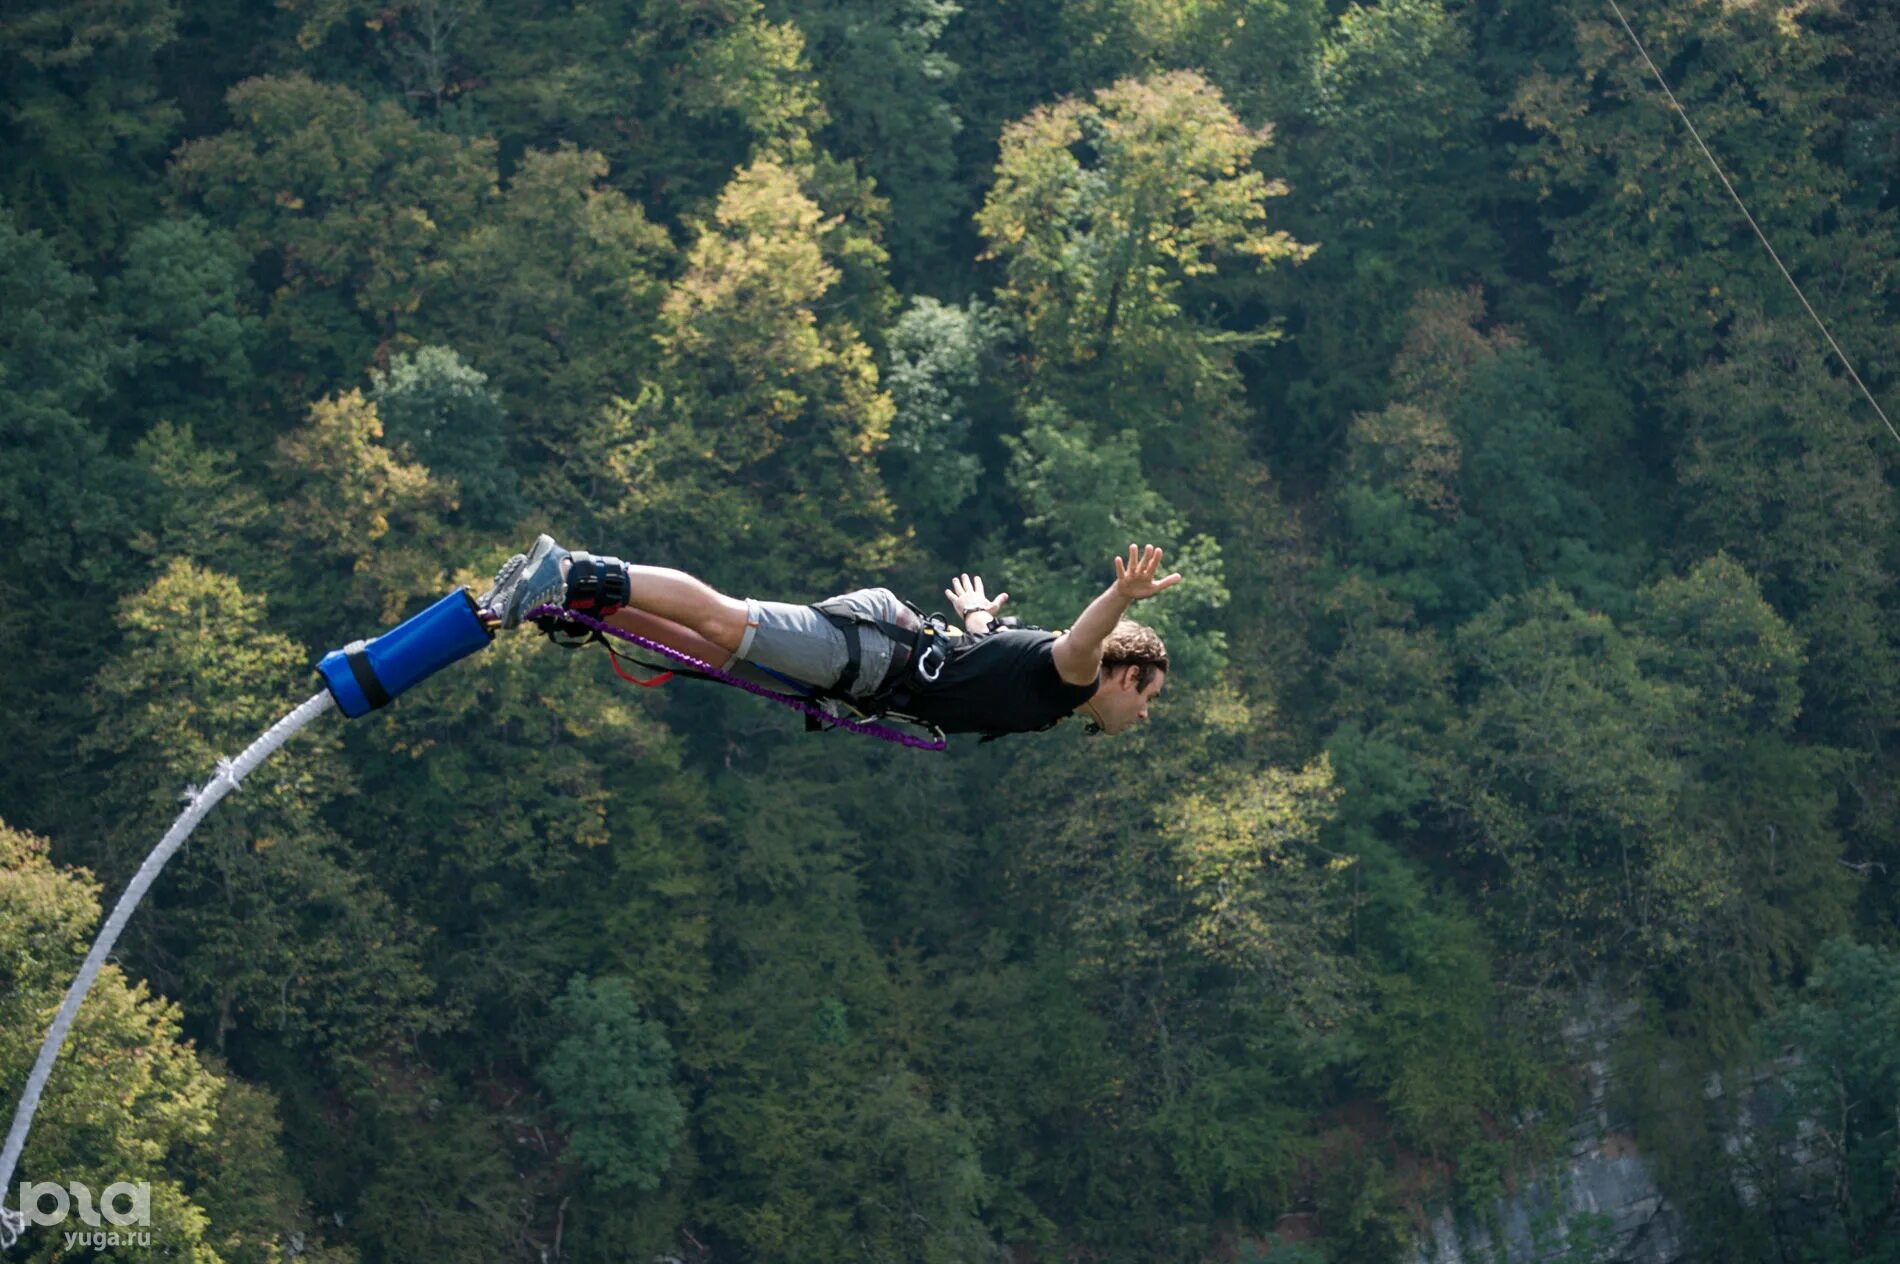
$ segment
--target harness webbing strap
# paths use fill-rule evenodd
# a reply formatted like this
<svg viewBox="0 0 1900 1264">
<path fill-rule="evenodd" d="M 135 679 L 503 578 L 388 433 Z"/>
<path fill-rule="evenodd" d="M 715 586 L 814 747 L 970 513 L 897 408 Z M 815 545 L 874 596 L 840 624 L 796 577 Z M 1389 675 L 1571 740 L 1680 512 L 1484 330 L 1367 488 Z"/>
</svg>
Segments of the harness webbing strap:
<svg viewBox="0 0 1900 1264">
<path fill-rule="evenodd" d="M 940 637 L 940 621 L 936 615 L 924 616 L 921 611 L 905 602 L 915 622 L 909 625 L 854 611 L 827 610 L 821 606 L 812 606 L 844 634 L 847 648 L 847 664 L 834 687 L 818 690 L 821 696 L 834 697 L 871 711 L 885 710 L 883 704 L 898 693 L 914 667 L 925 665 L 934 649 L 939 655 L 939 671 L 944 648 L 932 638 Z M 876 627 L 892 644 L 891 660 L 881 681 L 871 683 L 872 689 L 860 698 L 851 691 L 866 683 L 859 679 L 862 663 L 862 626 Z M 928 674 L 926 680 L 935 680 L 935 674 Z"/>
<path fill-rule="evenodd" d="M 860 684 L 859 675 L 862 664 L 862 643 L 859 623 L 855 619 L 841 624 L 847 647 L 847 661 L 836 687 L 839 691 L 847 693 L 855 692 Z"/>
</svg>

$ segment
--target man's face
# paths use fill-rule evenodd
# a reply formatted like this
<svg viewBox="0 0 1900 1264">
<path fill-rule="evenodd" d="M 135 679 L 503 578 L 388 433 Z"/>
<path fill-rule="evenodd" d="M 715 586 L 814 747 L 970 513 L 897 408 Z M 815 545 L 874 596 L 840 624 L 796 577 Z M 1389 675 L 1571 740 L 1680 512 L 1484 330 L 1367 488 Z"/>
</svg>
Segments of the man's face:
<svg viewBox="0 0 1900 1264">
<path fill-rule="evenodd" d="M 1092 701 L 1099 722 L 1105 733 L 1114 734 L 1124 732 L 1149 718 L 1149 705 L 1161 692 L 1165 684 L 1166 671 L 1156 671 L 1146 689 L 1137 689 L 1136 682 L 1141 670 L 1137 664 L 1113 668 Z"/>
</svg>

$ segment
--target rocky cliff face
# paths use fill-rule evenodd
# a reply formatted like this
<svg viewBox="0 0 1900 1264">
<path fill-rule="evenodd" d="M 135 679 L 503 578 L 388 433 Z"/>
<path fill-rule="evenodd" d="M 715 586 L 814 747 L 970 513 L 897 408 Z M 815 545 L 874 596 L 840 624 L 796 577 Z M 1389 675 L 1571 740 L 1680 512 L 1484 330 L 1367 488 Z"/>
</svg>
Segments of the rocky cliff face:
<svg viewBox="0 0 1900 1264">
<path fill-rule="evenodd" d="M 1459 1220 L 1448 1210 L 1433 1220 L 1418 1242 L 1409 1264 L 1676 1264 L 1693 1258 L 1689 1229 L 1682 1215 L 1668 1202 L 1648 1162 L 1637 1149 L 1629 1121 L 1613 1117 L 1610 1046 L 1636 1014 L 1636 1007 L 1595 996 L 1583 999 L 1563 1035 L 1584 1077 L 1578 1114 L 1568 1133 L 1568 1154 L 1547 1173 L 1494 1204 L 1487 1217 Z M 1728 1099 L 1733 1123 L 1723 1145 L 1733 1160 L 1737 1194 L 1747 1204 L 1760 1197 L 1760 1182 L 1748 1172 L 1769 1178 L 1783 1197 L 1826 1177 L 1806 1126 L 1797 1127 L 1791 1150 L 1755 1145 L 1778 1106 L 1774 1068 L 1711 1078 L 1704 1091 L 1711 1099 Z"/>
<path fill-rule="evenodd" d="M 1687 1239 L 1680 1215 L 1668 1204 L 1643 1158 L 1612 1133 L 1576 1150 L 1550 1178 L 1532 1182 L 1494 1207 L 1496 1235 L 1487 1226 L 1459 1226 L 1448 1211 L 1434 1220 L 1418 1243 L 1413 1264 L 1579 1264 L 1614 1261 L 1624 1264 L 1674 1264 L 1687 1258 Z"/>
</svg>

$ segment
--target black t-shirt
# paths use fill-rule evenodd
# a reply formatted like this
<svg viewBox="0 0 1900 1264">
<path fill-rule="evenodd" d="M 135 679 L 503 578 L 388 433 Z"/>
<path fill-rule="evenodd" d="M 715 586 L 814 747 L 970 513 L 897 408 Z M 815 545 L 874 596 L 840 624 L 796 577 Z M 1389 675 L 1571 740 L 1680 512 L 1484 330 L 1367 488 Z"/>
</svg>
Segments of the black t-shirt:
<svg viewBox="0 0 1900 1264">
<path fill-rule="evenodd" d="M 1074 686 L 1061 679 L 1051 652 L 1057 633 L 1041 630 L 1005 628 L 979 635 L 949 639 L 946 661 L 935 683 L 913 679 L 893 702 L 896 709 L 936 725 L 945 733 L 1010 733 L 1035 731 L 1048 728 L 1086 702 L 1096 692 L 1097 682 Z"/>
</svg>

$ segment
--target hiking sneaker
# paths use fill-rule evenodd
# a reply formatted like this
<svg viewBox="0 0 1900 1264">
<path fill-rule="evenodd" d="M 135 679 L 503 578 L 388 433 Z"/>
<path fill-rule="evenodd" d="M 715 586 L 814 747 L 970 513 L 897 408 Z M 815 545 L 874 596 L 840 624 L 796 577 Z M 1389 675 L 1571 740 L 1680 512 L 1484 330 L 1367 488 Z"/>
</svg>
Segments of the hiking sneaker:
<svg viewBox="0 0 1900 1264">
<path fill-rule="evenodd" d="M 497 597 L 520 572 L 526 563 L 527 557 L 526 553 L 516 553 L 505 561 L 486 590 L 475 600 L 478 608 L 498 614 Z"/>
<path fill-rule="evenodd" d="M 551 536 L 542 533 L 536 540 L 521 565 L 505 584 L 499 585 L 490 598 L 491 609 L 501 615 L 503 628 L 518 627 L 529 612 L 544 604 L 565 604 L 567 584 L 560 565 L 571 552 L 557 544 Z"/>
</svg>

